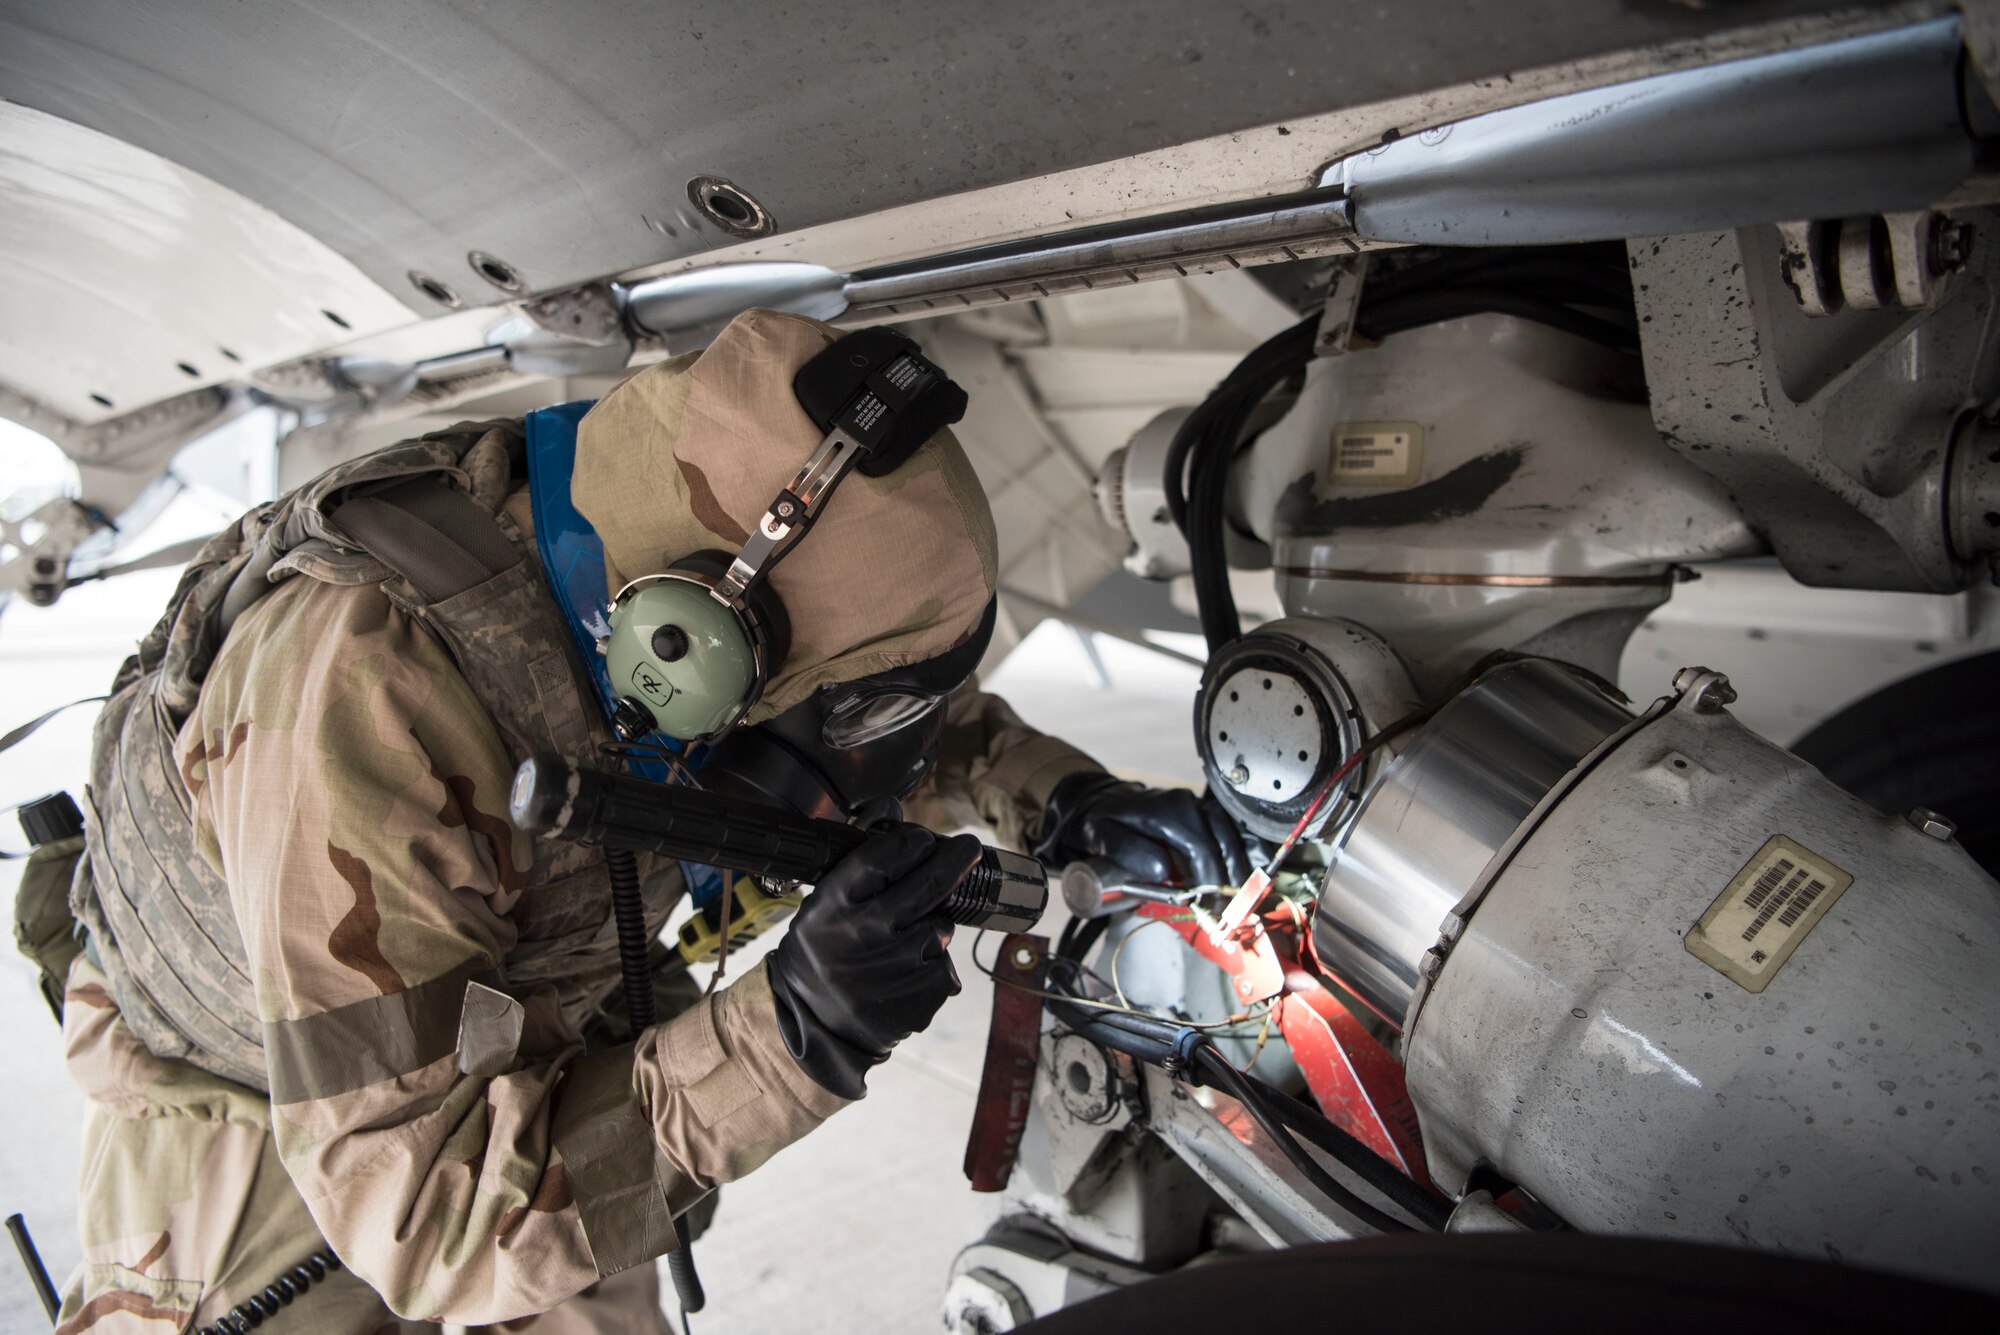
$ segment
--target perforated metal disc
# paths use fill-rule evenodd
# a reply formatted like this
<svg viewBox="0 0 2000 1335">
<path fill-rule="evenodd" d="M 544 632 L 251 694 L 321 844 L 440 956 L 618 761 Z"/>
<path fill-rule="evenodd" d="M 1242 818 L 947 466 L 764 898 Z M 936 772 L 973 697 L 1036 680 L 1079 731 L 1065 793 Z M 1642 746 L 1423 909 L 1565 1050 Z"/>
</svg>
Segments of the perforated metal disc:
<svg viewBox="0 0 2000 1335">
<path fill-rule="evenodd" d="M 1246 797 L 1269 803 L 1284 803 L 1304 793 L 1320 766 L 1322 742 L 1310 692 L 1301 681 L 1279 670 L 1251 667 L 1234 672 L 1217 688 L 1208 716 L 1208 745 L 1222 779 Z"/>
</svg>

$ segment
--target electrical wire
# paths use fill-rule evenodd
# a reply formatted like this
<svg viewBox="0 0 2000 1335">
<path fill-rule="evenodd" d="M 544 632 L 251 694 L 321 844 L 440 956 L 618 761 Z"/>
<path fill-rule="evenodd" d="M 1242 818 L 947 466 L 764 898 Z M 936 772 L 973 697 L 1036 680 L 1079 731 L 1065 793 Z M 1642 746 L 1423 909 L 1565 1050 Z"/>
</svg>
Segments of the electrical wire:
<svg viewBox="0 0 2000 1335">
<path fill-rule="evenodd" d="M 1080 1009 L 1085 999 L 1049 995 L 1050 1012 L 1078 1034 L 1195 1083 L 1213 1083 L 1237 1100 L 1305 1179 L 1344 1210 L 1381 1232 L 1410 1232 L 1411 1226 L 1369 1203 L 1329 1174 L 1299 1143 L 1291 1124 L 1311 1128 L 1311 1142 L 1431 1228 L 1441 1216 L 1422 1189 L 1361 1143 L 1333 1126 L 1307 1118 L 1304 1106 L 1230 1065 L 1201 1027 L 1134 1013 L 1115 1006 L 1100 1014 Z"/>
<path fill-rule="evenodd" d="M 1407 714 L 1373 734 L 1339 765 L 1322 785 L 1312 802 L 1265 865 L 1263 871 L 1266 881 L 1273 879 L 1279 866 L 1312 825 L 1320 809 L 1347 777 L 1364 761 L 1392 740 L 1427 721 L 1436 713 L 1436 707 L 1425 707 Z"/>
<path fill-rule="evenodd" d="M 1000 977 L 979 958 L 976 940 L 972 954 L 973 966 L 999 986 L 1011 987 L 1043 998 L 1051 1013 L 1074 1033 L 1196 1083 L 1212 1083 L 1234 1097 L 1306 1180 L 1341 1208 L 1380 1232 L 1408 1231 L 1411 1226 L 1366 1201 L 1325 1171 L 1299 1143 L 1300 1139 L 1324 1151 L 1424 1227 L 1441 1228 L 1450 1208 L 1408 1178 L 1402 1171 L 1310 1107 L 1248 1074 L 1266 1042 L 1276 1011 L 1276 1000 L 1218 1022 L 1194 1022 L 1144 1011 L 1129 1004 L 1118 981 L 1117 953 L 1114 949 L 1109 987 L 1120 999 L 1117 1004 L 1063 990 L 1057 970 L 1108 985 L 1079 959 L 1058 954 L 1051 958 L 1051 987 L 1043 990 Z M 1213 1043 L 1215 1033 L 1237 1033 L 1252 1022 L 1260 1024 L 1257 1045 L 1244 1069 L 1234 1066 Z M 1429 712 L 1419 710 L 1369 740 L 1377 745 L 1422 722 Z M 1121 948 L 1141 927 L 1121 940 Z M 1172 917 L 1148 920 L 1171 923 Z"/>
<path fill-rule="evenodd" d="M 1140 920 L 1139 924 L 1120 938 L 1113 950 L 1108 964 L 1111 987 L 1120 1004 L 1131 1008 L 1131 1003 L 1125 995 L 1119 977 L 1119 965 L 1123 952 L 1130 942 L 1149 926 L 1170 925 L 1179 922 L 1195 921 L 1192 914 L 1173 914 L 1162 917 L 1151 917 Z"/>
<path fill-rule="evenodd" d="M 1231 1030 L 1259 1021 L 1268 1009 L 1238 1013 L 1219 1021 L 1197 1022 L 1174 1016 L 1157 1014 L 1128 1004 L 1114 1003 L 1073 994 L 1032 987 L 1012 979 L 1000 977 L 995 969 L 979 960 L 977 946 L 990 932 L 983 928 L 974 943 L 971 958 L 975 969 L 995 984 L 1052 1001 L 1113 1015 L 1122 1015 L 1169 1027 L 1175 1031 L 1190 1029 L 1203 1032 Z M 1079 962 L 1052 957 L 1052 964 L 1058 960 L 1081 967 Z"/>
<path fill-rule="evenodd" d="M 612 894 L 612 906 L 628 1020 L 635 1039 L 657 1021 L 648 954 L 652 935 L 647 926 L 635 854 L 626 849 L 605 848 L 606 867 Z M 677 1245 L 667 1256 L 668 1269 L 682 1310 L 684 1331 L 687 1314 L 701 1311 L 705 1304 L 705 1292 L 691 1251 L 692 1235 L 684 1213 L 672 1216 Z"/>
</svg>

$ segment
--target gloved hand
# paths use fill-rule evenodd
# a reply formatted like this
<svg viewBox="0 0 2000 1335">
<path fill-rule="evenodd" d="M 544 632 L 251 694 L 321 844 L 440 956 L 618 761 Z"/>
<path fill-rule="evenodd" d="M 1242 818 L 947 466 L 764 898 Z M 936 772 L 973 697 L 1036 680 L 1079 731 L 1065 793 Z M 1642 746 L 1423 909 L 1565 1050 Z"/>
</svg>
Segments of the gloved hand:
<svg viewBox="0 0 2000 1335">
<path fill-rule="evenodd" d="M 792 1056 L 815 1082 L 846 1099 L 861 1098 L 867 1069 L 885 1060 L 894 1044 L 925 1027 L 946 999 L 962 989 L 946 949 L 953 924 L 937 910 L 982 855 L 979 840 L 967 834 L 943 840 L 916 826 L 903 826 L 870 839 L 835 865 L 806 897 L 768 963 L 780 1029 Z"/>
<path fill-rule="evenodd" d="M 1240 886 L 1252 870 L 1244 839 L 1235 822 L 1212 797 L 1180 789 L 1155 789 L 1097 772 L 1083 772 L 1063 778 L 1052 792 L 1044 817 L 1044 833 L 1032 851 L 1052 867 L 1091 856 L 1112 861 L 1143 884 Z"/>
</svg>

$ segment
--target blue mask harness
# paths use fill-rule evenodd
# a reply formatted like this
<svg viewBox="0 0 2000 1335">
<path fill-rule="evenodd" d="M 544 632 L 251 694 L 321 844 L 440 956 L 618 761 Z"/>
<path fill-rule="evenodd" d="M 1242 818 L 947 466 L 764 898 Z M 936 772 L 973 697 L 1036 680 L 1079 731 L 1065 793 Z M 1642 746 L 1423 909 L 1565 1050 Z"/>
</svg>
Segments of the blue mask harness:
<svg viewBox="0 0 2000 1335">
<path fill-rule="evenodd" d="M 609 594 L 601 540 L 570 500 L 578 425 L 595 402 L 586 399 L 528 413 L 524 419 L 530 495 L 537 544 L 547 580 L 603 715 L 608 721 L 617 702 L 598 643 L 610 633 L 606 616 Z M 711 866 L 681 863 L 696 907 L 705 908 L 720 899 L 725 874 Z M 670 767 L 665 761 L 627 753 L 626 763 L 633 774 L 662 784 L 671 780 Z M 655 733 L 645 743 L 682 756 L 690 768 L 698 767 L 699 755 L 688 756 L 683 744 Z"/>
</svg>

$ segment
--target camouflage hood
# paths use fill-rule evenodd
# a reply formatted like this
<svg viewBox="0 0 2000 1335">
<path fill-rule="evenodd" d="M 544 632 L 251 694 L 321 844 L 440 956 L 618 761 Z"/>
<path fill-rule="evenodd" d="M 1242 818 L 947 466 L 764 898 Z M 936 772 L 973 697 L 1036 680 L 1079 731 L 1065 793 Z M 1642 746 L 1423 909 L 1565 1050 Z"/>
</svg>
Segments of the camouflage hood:
<svg viewBox="0 0 2000 1335">
<path fill-rule="evenodd" d="M 652 366 L 615 389 L 581 421 L 571 501 L 602 538 L 611 588 L 705 549 L 736 553 L 773 499 L 817 446 L 822 435 L 792 395 L 792 377 L 805 362 L 840 336 L 830 325 L 760 309 L 740 315 L 707 350 Z M 878 479 L 850 472 L 811 530 L 768 577 L 791 618 L 793 646 L 746 722 L 761 723 L 804 699 L 814 688 L 928 660 L 962 642 L 975 629 L 996 587 L 996 536 L 988 503 L 970 463 L 949 430 L 940 432 L 891 475 Z"/>
</svg>

